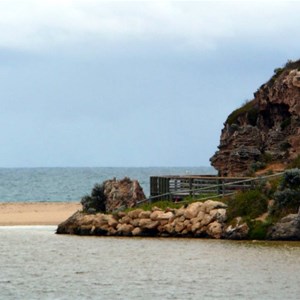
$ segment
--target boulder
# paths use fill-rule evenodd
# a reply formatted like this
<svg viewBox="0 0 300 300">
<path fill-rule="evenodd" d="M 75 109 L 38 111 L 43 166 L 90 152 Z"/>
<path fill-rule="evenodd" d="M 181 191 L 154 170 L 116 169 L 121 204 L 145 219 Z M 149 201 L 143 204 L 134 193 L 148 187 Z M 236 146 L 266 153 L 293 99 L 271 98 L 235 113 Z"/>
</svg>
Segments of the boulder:
<svg viewBox="0 0 300 300">
<path fill-rule="evenodd" d="M 202 220 L 201 219 L 201 224 L 202 226 L 206 226 L 213 221 L 213 216 L 209 214 L 205 214 Z"/>
<path fill-rule="evenodd" d="M 184 217 L 188 219 L 191 219 L 196 217 L 200 211 L 201 206 L 203 205 L 202 202 L 195 202 L 190 204 L 189 204 L 187 208 L 186 208 L 184 213 Z"/>
<path fill-rule="evenodd" d="M 238 240 L 246 239 L 248 237 L 249 229 L 249 228 L 247 224 L 248 223 L 242 222 L 242 218 L 238 217 L 234 220 L 234 224 L 231 224 L 225 228 L 225 230 L 223 234 L 223 237 L 227 239 Z"/>
<path fill-rule="evenodd" d="M 176 210 L 175 213 L 175 217 L 179 217 L 183 216 L 185 212 L 185 209 L 182 205 L 182 207 Z"/>
<path fill-rule="evenodd" d="M 217 220 L 218 222 L 223 223 L 226 221 L 227 217 L 226 213 L 226 209 L 222 208 L 217 208 L 219 209 L 212 209 L 209 214 L 212 216 L 213 220 Z"/>
<path fill-rule="evenodd" d="M 139 215 L 144 211 L 141 209 L 136 209 L 131 211 L 130 210 L 127 214 L 131 219 L 135 219 L 139 218 Z"/>
<path fill-rule="evenodd" d="M 196 222 L 194 223 L 193 223 L 191 227 L 191 231 L 194 233 L 195 232 L 201 228 L 201 223 L 200 222 Z"/>
<path fill-rule="evenodd" d="M 202 211 L 206 213 L 210 213 L 211 210 L 216 209 L 223 208 L 227 208 L 227 205 L 222 202 L 210 200 L 208 200 L 204 202 L 201 208 L 201 212 Z"/>
<path fill-rule="evenodd" d="M 176 233 L 178 234 L 185 229 L 185 226 L 183 222 L 179 221 L 177 223 L 176 221 L 175 227 L 175 229 L 174 227 Z"/>
<path fill-rule="evenodd" d="M 268 238 L 272 240 L 300 240 L 300 215 L 298 214 L 290 214 L 283 218 L 273 226 L 270 229 L 268 233 Z"/>
<path fill-rule="evenodd" d="M 112 215 L 108 215 L 107 222 L 110 227 L 116 228 L 118 224 L 118 222 Z"/>
<path fill-rule="evenodd" d="M 173 225 L 169 223 L 164 226 L 163 227 L 163 231 L 164 231 L 170 234 L 174 234 L 175 230 Z"/>
<path fill-rule="evenodd" d="M 120 222 L 117 226 L 117 230 L 118 234 L 122 235 L 127 236 L 131 235 L 134 228 L 131 224 L 120 224 Z"/>
<path fill-rule="evenodd" d="M 139 218 L 141 219 L 146 218 L 150 218 L 151 212 L 149 211 L 143 211 L 139 214 Z"/>
<path fill-rule="evenodd" d="M 150 219 L 140 219 L 139 222 L 139 227 L 142 229 L 152 229 L 156 228 L 159 224 L 159 222 L 157 221 L 153 221 Z"/>
<path fill-rule="evenodd" d="M 173 213 L 169 211 L 169 212 L 159 214 L 156 219 L 159 220 L 168 220 L 172 219 L 174 215 Z"/>
<path fill-rule="evenodd" d="M 142 233 L 142 231 L 140 227 L 135 227 L 132 231 L 132 235 L 135 236 L 140 236 Z"/>
<path fill-rule="evenodd" d="M 214 238 L 219 239 L 222 237 L 223 231 L 223 225 L 216 221 L 214 221 L 207 226 L 207 230 L 206 231 L 209 236 Z"/>
</svg>

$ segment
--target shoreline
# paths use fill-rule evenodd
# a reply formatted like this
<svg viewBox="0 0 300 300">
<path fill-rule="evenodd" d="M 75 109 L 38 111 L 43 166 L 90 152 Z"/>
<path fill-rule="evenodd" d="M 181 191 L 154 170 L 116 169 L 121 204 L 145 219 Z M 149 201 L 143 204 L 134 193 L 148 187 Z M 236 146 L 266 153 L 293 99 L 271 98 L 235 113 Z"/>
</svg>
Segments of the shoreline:
<svg viewBox="0 0 300 300">
<path fill-rule="evenodd" d="M 0 202 L 0 226 L 17 226 L 48 225 L 57 225 L 69 218 L 73 214 L 77 211 L 81 209 L 82 205 L 78 202 Z"/>
</svg>

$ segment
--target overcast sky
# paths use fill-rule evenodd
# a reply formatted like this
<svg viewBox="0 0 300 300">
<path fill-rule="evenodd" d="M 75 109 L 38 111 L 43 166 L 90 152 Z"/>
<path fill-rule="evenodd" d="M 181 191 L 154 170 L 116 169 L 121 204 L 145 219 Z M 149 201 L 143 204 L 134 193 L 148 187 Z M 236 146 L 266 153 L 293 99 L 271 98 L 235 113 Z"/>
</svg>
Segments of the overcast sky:
<svg viewBox="0 0 300 300">
<path fill-rule="evenodd" d="M 296 1 L 152 1 L 40 0 L 0 0 L 0 141 L 0 167 L 99 166 L 209 166 L 209 158 L 216 152 L 224 121 L 230 112 L 252 97 L 257 88 L 271 77 L 275 68 L 283 65 L 289 59 L 295 60 L 300 58 L 300 2 Z"/>
</svg>

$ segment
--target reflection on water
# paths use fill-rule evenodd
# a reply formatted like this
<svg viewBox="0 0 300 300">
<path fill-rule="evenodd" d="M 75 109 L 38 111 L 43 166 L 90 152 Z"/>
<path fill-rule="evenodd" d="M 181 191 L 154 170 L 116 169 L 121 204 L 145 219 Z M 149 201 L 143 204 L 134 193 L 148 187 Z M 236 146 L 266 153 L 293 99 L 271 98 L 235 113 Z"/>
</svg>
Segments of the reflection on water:
<svg viewBox="0 0 300 300">
<path fill-rule="evenodd" d="M 119 238 L 63 236 L 54 234 L 55 227 L 47 226 L 38 227 L 0 227 L 1 270 L 0 275 L 0 299 L 194 299 L 297 299 L 300 291 L 299 283 L 300 265 L 300 243 L 292 242 L 238 242 L 196 239 L 146 238 Z"/>
</svg>

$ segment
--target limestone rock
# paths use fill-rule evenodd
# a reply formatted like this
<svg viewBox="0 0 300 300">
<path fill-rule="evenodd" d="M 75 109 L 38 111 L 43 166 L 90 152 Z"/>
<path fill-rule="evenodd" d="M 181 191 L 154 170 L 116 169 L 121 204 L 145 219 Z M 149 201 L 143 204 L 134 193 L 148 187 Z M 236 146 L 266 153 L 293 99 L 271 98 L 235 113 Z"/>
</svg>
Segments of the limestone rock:
<svg viewBox="0 0 300 300">
<path fill-rule="evenodd" d="M 143 229 L 152 229 L 156 228 L 159 224 L 159 222 L 157 221 L 153 221 L 150 219 L 140 219 L 139 224 L 139 226 Z"/>
<path fill-rule="evenodd" d="M 144 211 L 141 209 L 134 209 L 136 210 L 129 211 L 127 215 L 132 219 L 136 219 L 140 217 L 138 216 Z"/>
<path fill-rule="evenodd" d="M 219 239 L 221 238 L 223 233 L 223 229 L 221 223 L 214 221 L 207 226 L 207 230 L 206 231 L 209 236 L 214 238 Z"/>
<path fill-rule="evenodd" d="M 127 236 L 161 236 L 204 237 L 221 238 L 225 220 L 226 210 L 219 207 L 224 207 L 223 203 L 219 202 L 207 201 L 205 208 L 209 211 L 206 213 L 201 210 L 204 204 L 200 202 L 191 204 L 186 208 L 183 207 L 178 210 L 173 209 L 145 211 L 140 209 L 136 209 L 127 213 L 105 214 L 100 213 L 94 214 L 89 214 L 78 212 L 62 223 L 58 226 L 57 233 L 85 235 L 105 235 L 112 236 L 116 235 Z"/>
<path fill-rule="evenodd" d="M 266 164 L 273 162 L 285 164 L 297 157 L 300 152 L 300 73 L 300 61 L 290 62 L 283 68 L 275 70 L 274 76 L 266 83 L 261 86 L 254 95 L 254 99 L 248 102 L 228 116 L 221 133 L 219 149 L 211 159 L 211 163 L 219 172 L 221 176 L 246 176 L 257 169 L 261 168 Z"/>
<path fill-rule="evenodd" d="M 145 196 L 143 190 L 137 180 L 132 180 L 126 177 L 121 180 L 112 179 L 114 180 L 108 180 L 104 182 L 104 193 L 106 197 L 106 211 L 113 211 L 121 207 L 134 207 L 138 201 L 144 200 Z"/>
<path fill-rule="evenodd" d="M 204 208 L 206 213 L 209 213 L 211 210 L 216 209 L 223 208 L 227 208 L 227 205 L 225 203 L 218 201 L 208 200 L 203 203 L 202 209 Z"/>
<path fill-rule="evenodd" d="M 186 218 L 191 219 L 197 216 L 200 211 L 200 209 L 203 204 L 200 202 L 196 202 L 189 204 L 187 208 L 185 209 L 184 216 Z"/>
<path fill-rule="evenodd" d="M 151 212 L 149 211 L 143 211 L 139 214 L 139 218 L 150 218 Z"/>
<path fill-rule="evenodd" d="M 226 221 L 227 217 L 226 213 L 226 209 L 222 208 L 217 208 L 219 209 L 212 209 L 209 214 L 211 215 L 213 219 L 219 221 L 219 222 L 224 223 Z"/>
<path fill-rule="evenodd" d="M 174 216 L 172 212 L 169 211 L 169 212 L 162 213 L 157 216 L 156 220 L 170 220 Z"/>
<path fill-rule="evenodd" d="M 141 228 L 137 227 L 132 230 L 132 235 L 135 236 L 140 236 L 142 232 Z"/>
<path fill-rule="evenodd" d="M 132 232 L 134 228 L 133 227 L 131 224 L 118 224 L 117 227 L 117 232 L 122 235 L 128 236 L 131 235 Z"/>
</svg>

